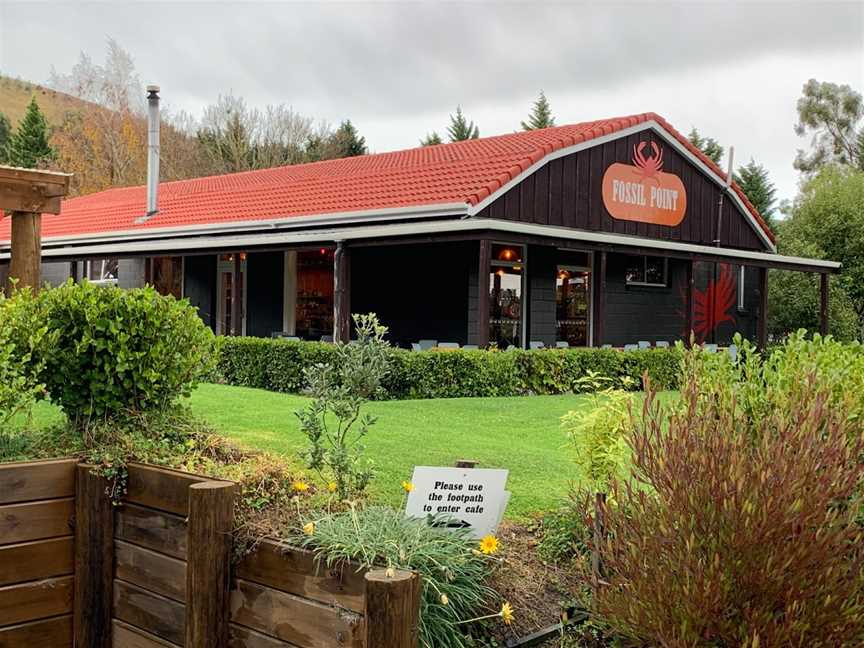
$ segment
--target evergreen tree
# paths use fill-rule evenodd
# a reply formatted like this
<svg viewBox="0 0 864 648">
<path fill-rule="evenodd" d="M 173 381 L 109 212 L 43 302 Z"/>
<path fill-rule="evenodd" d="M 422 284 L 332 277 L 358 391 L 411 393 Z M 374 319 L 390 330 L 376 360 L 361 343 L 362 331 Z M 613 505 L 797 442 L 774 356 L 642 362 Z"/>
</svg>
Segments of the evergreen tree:
<svg viewBox="0 0 864 648">
<path fill-rule="evenodd" d="M 740 166 L 734 176 L 734 180 L 744 192 L 747 197 L 769 224 L 773 224 L 773 216 L 775 209 L 775 198 L 776 190 L 774 184 L 770 182 L 767 169 L 763 166 L 758 164 L 751 158 L 749 164 Z"/>
<path fill-rule="evenodd" d="M 0 113 L 0 164 L 6 164 L 8 161 L 8 145 L 12 135 L 12 127 L 10 122 L 6 116 L 2 113 Z"/>
<path fill-rule="evenodd" d="M 527 131 L 551 127 L 555 125 L 555 119 L 551 112 L 550 106 L 544 92 L 541 90 L 538 99 L 534 102 L 532 110 L 527 122 L 522 120 L 521 125 L 523 130 Z"/>
<path fill-rule="evenodd" d="M 702 136 L 694 126 L 688 135 L 688 139 L 692 144 L 698 148 L 710 159 L 719 166 L 724 153 L 724 148 L 717 141 L 712 138 L 706 138 Z"/>
<path fill-rule="evenodd" d="M 10 140 L 8 147 L 9 164 L 19 167 L 28 168 L 39 168 L 56 159 L 57 155 L 55 150 L 48 143 L 49 129 L 46 119 L 40 110 L 34 96 L 31 100 L 26 112 L 19 125 L 17 130 Z"/>
<path fill-rule="evenodd" d="M 468 121 L 465 117 L 462 111 L 461 106 L 457 106 L 456 115 L 450 115 L 451 123 L 447 130 L 450 141 L 453 142 L 479 138 L 479 127 L 475 125 L 473 121 Z"/>
<path fill-rule="evenodd" d="M 420 141 L 421 146 L 429 146 L 441 144 L 442 140 L 440 136 L 437 132 L 433 131 L 432 133 L 428 134 L 422 139 Z"/>
<path fill-rule="evenodd" d="M 368 150 L 365 141 L 365 137 L 361 136 L 350 120 L 344 120 L 330 138 L 331 150 L 327 157 L 336 158 L 342 158 L 368 154 Z"/>
</svg>

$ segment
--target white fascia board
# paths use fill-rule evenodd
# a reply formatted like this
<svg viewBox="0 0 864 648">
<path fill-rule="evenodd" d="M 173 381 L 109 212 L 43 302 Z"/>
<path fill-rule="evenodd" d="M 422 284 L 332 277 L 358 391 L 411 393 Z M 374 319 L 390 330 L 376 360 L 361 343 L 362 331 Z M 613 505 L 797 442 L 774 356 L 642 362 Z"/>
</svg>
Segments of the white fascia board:
<svg viewBox="0 0 864 648">
<path fill-rule="evenodd" d="M 727 189 L 724 180 L 655 120 L 649 120 L 644 122 L 610 134 L 588 140 L 553 152 L 545 156 L 507 183 L 478 203 L 469 208 L 468 215 L 474 216 L 517 184 L 553 160 L 647 130 L 653 131 L 711 179 L 730 197 L 747 219 L 749 224 L 769 249 L 776 253 L 776 246 L 731 186 Z"/>
<path fill-rule="evenodd" d="M 150 241 L 135 241 L 43 248 L 43 257 L 73 257 L 116 256 L 150 254 L 156 255 L 179 251 L 200 252 L 211 250 L 241 250 L 264 246 L 299 247 L 333 243 L 337 241 L 365 240 L 445 233 L 464 233 L 492 231 L 505 238 L 507 234 L 523 234 L 582 242 L 591 245 L 604 245 L 626 248 L 655 249 L 660 253 L 667 251 L 728 259 L 817 267 L 833 271 L 839 270 L 841 264 L 837 262 L 779 255 L 773 253 L 725 248 L 615 234 L 572 229 L 560 227 L 482 218 L 373 225 L 358 227 L 279 232 L 262 232 L 220 236 L 166 239 Z M 0 258 L 9 258 L 9 253 L 2 253 Z"/>
<path fill-rule="evenodd" d="M 309 227 L 334 226 L 372 221 L 412 220 L 416 219 L 465 216 L 469 205 L 465 203 L 441 203 L 406 207 L 326 213 L 301 216 L 290 216 L 261 220 L 238 220 L 215 224 L 206 224 L 190 226 L 153 227 L 73 235 L 47 237 L 43 238 L 43 245 L 85 242 L 110 242 L 131 239 L 139 240 L 165 238 L 172 236 L 199 236 L 203 234 L 222 234 L 258 230 L 262 231 L 285 230 Z M 7 248 L 9 242 L 5 241 L 2 245 Z"/>
</svg>

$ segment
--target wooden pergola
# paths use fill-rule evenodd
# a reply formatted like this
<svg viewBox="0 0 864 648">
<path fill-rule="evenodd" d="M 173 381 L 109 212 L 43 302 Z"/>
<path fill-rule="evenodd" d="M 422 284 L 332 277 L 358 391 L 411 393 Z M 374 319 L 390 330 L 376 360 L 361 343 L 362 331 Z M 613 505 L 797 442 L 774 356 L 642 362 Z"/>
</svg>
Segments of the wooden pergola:
<svg viewBox="0 0 864 648">
<path fill-rule="evenodd" d="M 11 255 L 8 277 L 17 280 L 17 287 L 29 287 L 38 291 L 41 278 L 41 213 L 59 214 L 61 210 L 61 200 L 68 192 L 71 174 L 4 166 L 0 166 L 0 208 L 12 219 L 11 230 Z"/>
</svg>

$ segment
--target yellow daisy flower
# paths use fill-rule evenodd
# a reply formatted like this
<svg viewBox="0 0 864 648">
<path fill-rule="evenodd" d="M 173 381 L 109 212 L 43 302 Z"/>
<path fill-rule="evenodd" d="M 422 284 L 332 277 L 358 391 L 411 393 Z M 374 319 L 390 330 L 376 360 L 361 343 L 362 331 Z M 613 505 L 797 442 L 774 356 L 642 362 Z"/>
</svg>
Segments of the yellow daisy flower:
<svg viewBox="0 0 864 648">
<path fill-rule="evenodd" d="M 481 539 L 479 544 L 480 550 L 484 555 L 490 555 L 496 553 L 499 548 L 499 540 L 493 535 L 487 535 Z"/>
<path fill-rule="evenodd" d="M 501 609 L 500 614 L 501 618 L 506 625 L 510 625 L 514 618 L 513 608 L 509 602 L 504 602 Z"/>
<path fill-rule="evenodd" d="M 329 482 L 327 485 L 327 491 L 331 493 L 335 493 L 337 489 L 337 486 L 336 482 Z"/>
<path fill-rule="evenodd" d="M 309 522 L 303 526 L 303 531 L 305 534 L 310 536 L 314 534 L 315 530 L 315 523 L 313 522 Z"/>
<path fill-rule="evenodd" d="M 293 482 L 292 486 L 294 491 L 301 493 L 307 492 L 309 490 L 309 486 L 306 482 L 301 480 L 298 480 Z"/>
<path fill-rule="evenodd" d="M 402 481 L 401 485 L 403 489 L 406 493 L 410 493 L 414 490 L 414 486 L 412 482 L 408 481 Z"/>
</svg>

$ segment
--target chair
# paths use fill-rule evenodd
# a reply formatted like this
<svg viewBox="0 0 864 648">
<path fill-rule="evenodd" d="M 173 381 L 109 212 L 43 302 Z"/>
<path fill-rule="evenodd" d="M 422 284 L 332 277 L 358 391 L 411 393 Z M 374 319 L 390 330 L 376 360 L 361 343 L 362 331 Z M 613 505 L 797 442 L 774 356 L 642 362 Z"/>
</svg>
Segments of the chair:
<svg viewBox="0 0 864 648">
<path fill-rule="evenodd" d="M 603 349 L 607 349 L 610 350 L 613 348 L 612 344 L 604 344 L 600 347 Z"/>
<path fill-rule="evenodd" d="M 650 349 L 651 345 L 650 341 L 639 341 L 638 344 L 638 348 L 641 349 Z"/>
<path fill-rule="evenodd" d="M 418 342 L 422 350 L 429 350 L 436 347 L 438 344 L 438 340 L 428 339 L 422 339 Z"/>
<path fill-rule="evenodd" d="M 479 346 L 474 344 L 467 344 L 462 347 L 463 350 L 479 350 Z"/>
<path fill-rule="evenodd" d="M 704 351 L 711 353 L 716 353 L 718 349 L 718 345 L 716 344 L 705 344 L 704 347 Z"/>
<path fill-rule="evenodd" d="M 331 343 L 331 345 L 334 341 L 333 335 L 330 334 L 321 336 L 320 341 L 326 343 Z"/>
<path fill-rule="evenodd" d="M 556 341 L 556 348 L 559 349 L 569 349 L 570 347 L 569 342 L 565 341 Z"/>
<path fill-rule="evenodd" d="M 529 348 L 533 350 L 537 350 L 546 348 L 544 342 L 540 341 L 530 341 L 529 344 Z"/>
<path fill-rule="evenodd" d="M 414 342 L 416 343 L 411 343 L 412 351 L 417 352 L 419 352 L 423 350 L 419 343 Z"/>
<path fill-rule="evenodd" d="M 454 350 L 458 350 L 460 347 L 459 343 L 453 342 L 441 342 L 437 345 L 439 349 Z"/>
<path fill-rule="evenodd" d="M 730 344 L 730 345 L 727 350 L 731 360 L 734 362 L 737 360 L 737 354 L 738 356 L 737 347 L 735 344 Z"/>
<path fill-rule="evenodd" d="M 639 349 L 639 346 L 636 344 L 625 344 L 623 348 L 624 351 L 634 351 Z"/>
<path fill-rule="evenodd" d="M 656 341 L 655 343 L 655 347 L 658 348 L 669 348 L 671 344 L 667 341 L 663 340 L 661 341 Z"/>
</svg>

